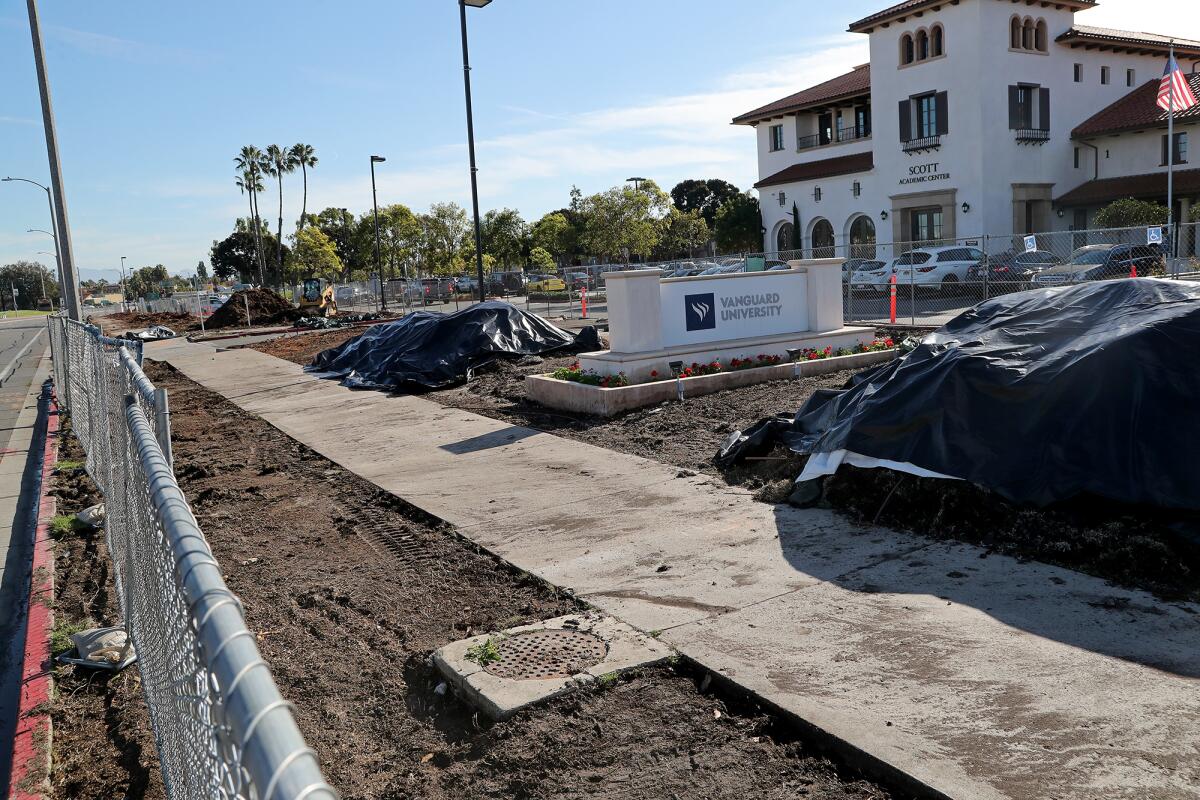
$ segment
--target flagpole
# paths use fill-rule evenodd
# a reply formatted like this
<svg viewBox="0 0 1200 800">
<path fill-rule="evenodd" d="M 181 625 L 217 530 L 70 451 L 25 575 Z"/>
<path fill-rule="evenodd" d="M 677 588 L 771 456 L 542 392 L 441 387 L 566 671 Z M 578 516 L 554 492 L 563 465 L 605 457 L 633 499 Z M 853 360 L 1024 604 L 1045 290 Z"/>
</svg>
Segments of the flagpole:
<svg viewBox="0 0 1200 800">
<path fill-rule="evenodd" d="M 1173 182 L 1174 150 L 1173 125 L 1174 103 L 1174 77 L 1173 74 L 1169 94 L 1167 149 L 1168 160 L 1167 185 L 1167 201 L 1168 213 L 1167 226 L 1168 234 L 1171 238 L 1170 253 L 1172 259 L 1175 255 L 1175 236 L 1173 220 Z M 1173 38 L 1169 44 L 1169 64 L 1174 65 Z"/>
</svg>

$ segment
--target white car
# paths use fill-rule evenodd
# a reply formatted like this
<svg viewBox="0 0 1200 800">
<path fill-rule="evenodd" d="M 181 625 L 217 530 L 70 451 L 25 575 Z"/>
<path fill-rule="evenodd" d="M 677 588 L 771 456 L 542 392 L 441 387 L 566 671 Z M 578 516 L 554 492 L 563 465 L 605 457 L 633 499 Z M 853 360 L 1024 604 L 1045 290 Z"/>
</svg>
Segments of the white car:
<svg viewBox="0 0 1200 800">
<path fill-rule="evenodd" d="M 918 248 L 901 256 L 894 262 L 898 286 L 911 285 L 940 292 L 947 292 L 962 288 L 968 282 L 968 273 L 971 268 L 983 264 L 987 256 L 976 247 L 950 245 Z"/>
<path fill-rule="evenodd" d="M 851 291 L 864 291 L 887 292 L 890 278 L 894 270 L 895 261 L 889 262 L 878 260 L 863 260 L 855 266 L 850 276 Z"/>
</svg>

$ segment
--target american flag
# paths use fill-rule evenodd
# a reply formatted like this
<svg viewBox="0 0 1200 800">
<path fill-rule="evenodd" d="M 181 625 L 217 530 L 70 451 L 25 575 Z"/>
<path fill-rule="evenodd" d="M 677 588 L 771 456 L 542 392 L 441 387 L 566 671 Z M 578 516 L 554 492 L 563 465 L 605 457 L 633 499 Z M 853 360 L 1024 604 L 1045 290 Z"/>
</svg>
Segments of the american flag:
<svg viewBox="0 0 1200 800">
<path fill-rule="evenodd" d="M 1157 96 L 1157 105 L 1164 110 L 1183 111 L 1197 105 L 1198 101 L 1190 86 L 1187 78 L 1184 74 L 1173 56 L 1171 56 L 1165 68 Z"/>
</svg>

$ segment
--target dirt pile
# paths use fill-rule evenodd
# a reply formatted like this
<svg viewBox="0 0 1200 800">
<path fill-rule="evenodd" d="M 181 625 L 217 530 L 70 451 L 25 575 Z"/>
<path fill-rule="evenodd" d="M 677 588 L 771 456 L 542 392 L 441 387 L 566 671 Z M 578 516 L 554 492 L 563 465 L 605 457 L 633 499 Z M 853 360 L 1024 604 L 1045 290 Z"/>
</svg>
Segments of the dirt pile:
<svg viewBox="0 0 1200 800">
<path fill-rule="evenodd" d="M 293 322 L 301 316 L 298 310 L 289 302 L 277 293 L 266 289 L 257 288 L 237 291 L 210 317 L 206 325 L 207 329 L 216 329 L 253 326 L 275 325 Z M 247 307 L 250 315 L 247 320 Z"/>
</svg>

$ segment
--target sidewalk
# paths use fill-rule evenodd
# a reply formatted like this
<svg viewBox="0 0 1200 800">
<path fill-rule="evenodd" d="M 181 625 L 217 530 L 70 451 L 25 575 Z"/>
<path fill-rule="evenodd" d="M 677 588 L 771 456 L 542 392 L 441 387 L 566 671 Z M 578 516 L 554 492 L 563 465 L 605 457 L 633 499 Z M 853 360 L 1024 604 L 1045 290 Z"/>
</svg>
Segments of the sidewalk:
<svg viewBox="0 0 1200 800">
<path fill-rule="evenodd" d="M 305 374 L 295 365 L 249 350 L 224 351 L 176 340 L 148 345 L 147 358 L 164 360 L 322 454 L 459 528 L 461 533 L 515 564 L 664 639 L 684 654 L 807 721 L 852 748 L 955 800 L 1142 798 L 1200 798 L 1200 607 L 1160 603 L 1148 594 L 1111 587 L 1101 580 L 1041 564 L 1025 564 L 975 548 L 851 524 L 831 512 L 768 506 L 707 476 L 680 477 L 676 468 L 444 407 L 424 399 L 351 391 Z"/>
</svg>

